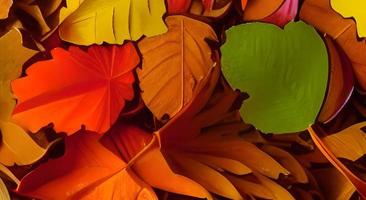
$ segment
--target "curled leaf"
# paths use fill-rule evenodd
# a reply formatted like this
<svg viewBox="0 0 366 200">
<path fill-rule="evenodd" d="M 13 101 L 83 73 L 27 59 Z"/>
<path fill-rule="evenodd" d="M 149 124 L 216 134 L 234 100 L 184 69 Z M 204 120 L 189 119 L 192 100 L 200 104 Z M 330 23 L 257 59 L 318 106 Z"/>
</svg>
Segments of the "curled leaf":
<svg viewBox="0 0 366 200">
<path fill-rule="evenodd" d="M 79 130 L 81 125 L 85 125 L 86 129 L 101 133 L 106 132 L 115 121 L 124 107 L 125 101 L 132 100 L 134 93 L 132 85 L 134 79 L 133 70 L 139 62 L 139 57 L 134 47 L 130 42 L 122 46 L 90 46 L 86 52 L 74 46 L 70 47 L 68 51 L 58 48 L 52 50 L 53 59 L 51 60 L 37 62 L 27 69 L 27 76 L 16 80 L 12 82 L 12 87 L 18 102 L 13 114 L 13 119 L 25 128 L 34 132 L 47 125 L 53 122 L 56 132 L 65 132 L 70 135 Z M 75 120 L 69 120 L 71 116 Z"/>
</svg>

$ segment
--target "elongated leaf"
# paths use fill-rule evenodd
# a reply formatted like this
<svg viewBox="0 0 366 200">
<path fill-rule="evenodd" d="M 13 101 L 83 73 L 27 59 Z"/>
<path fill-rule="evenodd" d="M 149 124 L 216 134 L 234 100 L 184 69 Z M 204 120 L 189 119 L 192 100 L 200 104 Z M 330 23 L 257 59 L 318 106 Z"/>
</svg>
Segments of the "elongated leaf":
<svg viewBox="0 0 366 200">
<path fill-rule="evenodd" d="M 0 199 L 5 200 L 10 200 L 10 197 L 5 184 L 4 183 L 0 177 Z"/>
<path fill-rule="evenodd" d="M 288 23 L 283 30 L 278 27 L 270 24 L 260 23 L 251 23 L 235 26 L 226 31 L 227 41 L 221 48 L 222 56 L 223 73 L 232 87 L 237 88 L 248 93 L 249 97 L 240 111 L 244 121 L 252 124 L 260 130 L 266 133 L 289 133 L 305 130 L 308 125 L 314 122 L 320 110 L 327 89 L 328 71 L 328 59 L 326 47 L 321 38 L 313 28 L 301 21 Z"/>
<path fill-rule="evenodd" d="M 361 0 L 355 0 L 346 2 L 341 0 L 330 0 L 331 6 L 334 10 L 341 14 L 344 18 L 348 18 L 352 17 L 355 21 L 357 26 L 357 30 L 359 37 L 366 37 L 366 13 L 362 11 L 366 9 L 366 2 Z"/>
<path fill-rule="evenodd" d="M 122 46 L 92 46 L 85 52 L 78 48 L 73 46 L 67 51 L 58 47 L 52 51 L 53 59 L 51 60 L 38 62 L 32 65 L 27 71 L 28 76 L 16 80 L 12 82 L 12 86 L 14 93 L 18 99 L 18 103 L 13 114 L 13 119 L 25 128 L 35 132 L 44 126 L 53 123 L 56 131 L 61 132 L 65 132 L 70 135 L 79 130 L 81 125 L 85 125 L 86 129 L 101 133 L 106 132 L 115 121 L 123 108 L 126 100 L 132 100 L 134 93 L 132 86 L 134 79 L 133 70 L 139 62 L 139 57 L 134 47 L 130 42 Z"/>
<path fill-rule="evenodd" d="M 166 20 L 169 30 L 168 32 L 162 35 L 144 39 L 139 43 L 139 47 L 143 56 L 142 69 L 137 71 L 140 82 L 141 94 L 144 101 L 147 106 L 157 118 L 161 119 L 167 113 L 171 118 L 178 112 L 192 99 L 192 95 L 203 78 L 207 76 L 209 70 L 213 67 L 214 63 L 211 57 L 211 50 L 205 40 L 206 39 L 217 41 L 216 34 L 209 25 L 196 20 L 181 16 L 169 16 Z"/>
<path fill-rule="evenodd" d="M 165 12 L 165 5 L 164 0 L 155 0 L 153 3 L 148 0 L 107 0 L 85 0 L 81 1 L 75 0 L 69 0 L 67 2 L 71 9 L 64 9 L 61 15 L 61 20 L 66 17 L 59 29 L 60 36 L 63 40 L 80 45 L 101 44 L 105 42 L 112 44 L 122 44 L 126 40 L 138 40 L 142 35 L 152 36 L 164 33 L 166 29 L 162 16 Z"/>
</svg>

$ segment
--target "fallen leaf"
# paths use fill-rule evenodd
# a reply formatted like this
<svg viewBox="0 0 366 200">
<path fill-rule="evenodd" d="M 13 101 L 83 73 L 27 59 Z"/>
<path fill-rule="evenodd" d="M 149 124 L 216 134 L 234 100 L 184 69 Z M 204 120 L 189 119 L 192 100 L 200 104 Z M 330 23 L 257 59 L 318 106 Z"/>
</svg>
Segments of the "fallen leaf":
<svg viewBox="0 0 366 200">
<path fill-rule="evenodd" d="M 7 179 L 13 182 L 18 185 L 20 181 L 18 179 L 9 169 L 2 164 L 0 162 L 0 180 L 1 178 L 3 179 Z"/>
<path fill-rule="evenodd" d="M 10 200 L 10 197 L 6 186 L 0 177 L 0 199 L 5 200 Z"/>
<path fill-rule="evenodd" d="M 43 199 L 63 200 L 68 199 L 99 199 L 103 200 L 127 198 L 128 199 L 137 199 L 139 198 L 153 200 L 157 200 L 152 188 L 138 178 L 133 172 L 126 168 L 126 163 L 116 156 L 102 145 L 99 141 L 100 135 L 96 133 L 83 131 L 66 138 L 65 154 L 61 157 L 47 162 L 41 165 L 23 178 L 17 190 L 20 194 Z"/>
<path fill-rule="evenodd" d="M 12 6 L 13 2 L 12 0 L 0 0 L 0 19 L 6 19 L 8 17 L 8 13 L 11 6 Z"/>
<path fill-rule="evenodd" d="M 328 84 L 328 90 L 326 98 L 318 117 L 318 121 L 325 123 L 327 123 L 334 119 L 337 115 L 343 108 L 351 97 L 354 87 L 354 83 L 353 72 L 351 64 L 349 60 L 342 50 L 339 48 L 329 36 L 325 36 L 325 40 L 327 47 L 328 51 L 330 68 L 330 72 Z"/>
<path fill-rule="evenodd" d="M 50 60 L 37 62 L 27 69 L 27 76 L 16 80 L 12 82 L 12 86 L 14 93 L 18 100 L 18 103 L 13 113 L 13 119 L 25 128 L 33 132 L 37 132 L 41 128 L 51 123 L 54 123 L 54 129 L 58 132 L 65 132 L 70 135 L 79 130 L 81 125 L 85 125 L 87 130 L 103 133 L 107 131 L 116 120 L 124 106 L 126 101 L 132 100 L 134 93 L 132 85 L 134 81 L 133 70 L 139 62 L 139 57 L 132 43 L 128 43 L 122 46 L 92 46 L 85 52 L 77 47 L 71 46 L 68 51 L 60 48 L 53 49 L 51 53 L 54 59 Z M 75 120 L 69 120 L 71 116 Z"/>
<path fill-rule="evenodd" d="M 211 50 L 205 39 L 218 40 L 214 31 L 208 24 L 183 16 L 170 16 L 165 19 L 168 26 L 168 32 L 162 35 L 143 39 L 138 45 L 142 54 L 143 59 L 142 64 L 142 69 L 138 69 L 137 72 L 139 78 L 142 97 L 146 105 L 159 120 L 166 114 L 171 118 L 184 107 L 192 98 L 193 93 L 197 90 L 197 86 L 208 73 L 215 63 L 211 58 Z"/>
<path fill-rule="evenodd" d="M 349 200 L 356 191 L 355 187 L 353 186 L 351 182 L 338 171 L 334 168 L 328 168 L 324 169 L 320 169 L 314 170 L 312 172 L 317 179 L 317 181 L 320 186 L 324 192 L 323 192 L 327 199 L 336 200 Z"/>
<path fill-rule="evenodd" d="M 243 15 L 243 19 L 246 21 L 250 21 L 259 20 L 263 19 L 269 16 L 279 9 L 284 2 L 289 0 L 275 0 L 271 1 L 261 0 L 247 0 L 249 1 L 243 3 L 243 0 L 242 2 Z M 245 7 L 243 7 L 244 3 Z"/>
<path fill-rule="evenodd" d="M 300 14 L 300 18 L 304 21 L 310 24 L 322 32 L 328 34 L 331 38 L 335 40 L 344 51 L 352 63 L 353 69 L 356 76 L 361 89 L 366 91 L 366 39 L 357 39 L 356 27 L 355 22 L 351 19 L 346 19 L 333 10 L 330 5 L 330 0 L 305 0 L 301 7 Z"/>
<path fill-rule="evenodd" d="M 366 26 L 365 28 L 366 22 L 366 13 L 362 11 L 366 10 L 366 2 L 361 0 L 355 0 L 346 2 L 341 0 L 330 0 L 331 6 L 334 10 L 341 14 L 344 18 L 348 18 L 352 17 L 355 21 L 357 26 L 357 30 L 359 37 L 366 37 Z"/>
<path fill-rule="evenodd" d="M 20 76 L 23 63 L 35 54 L 36 52 L 22 46 L 22 40 L 21 33 L 16 29 L 12 29 L 7 34 L 0 38 L 0 44 L 2 47 L 0 51 L 0 62 L 2 66 L 0 70 L 0 107 L 1 111 L 0 118 L 0 128 L 1 132 L 0 149 L 0 163 L 7 166 L 11 166 L 15 164 L 20 165 L 26 165 L 31 164 L 43 157 L 47 150 L 41 147 L 31 139 L 31 137 L 20 127 L 11 121 L 10 117 L 15 105 L 15 101 L 11 92 L 10 81 Z"/>
<path fill-rule="evenodd" d="M 165 4 L 164 0 L 157 0 L 152 3 L 148 0 L 133 0 L 129 1 L 121 0 L 113 0 L 109 1 L 99 0 L 85 0 L 81 1 L 75 0 L 70 0 L 66 2 L 69 7 L 70 4 L 70 9 L 64 9 L 61 15 L 61 21 L 65 16 L 66 18 L 59 27 L 60 38 L 65 41 L 80 45 L 101 44 L 104 42 L 111 44 L 121 44 L 126 40 L 137 40 L 144 35 L 149 37 L 161 34 L 166 32 L 166 27 L 162 18 L 162 16 L 165 12 Z"/>
<path fill-rule="evenodd" d="M 276 133 L 274 134 L 297 132 L 305 130 L 308 124 L 314 123 L 319 112 L 327 89 L 328 71 L 328 59 L 326 47 L 322 39 L 314 29 L 300 20 L 299 22 L 291 22 L 282 29 L 274 25 L 262 23 L 249 23 L 235 26 L 226 31 L 227 40 L 221 48 L 222 58 L 223 73 L 231 86 L 246 92 L 249 94 L 249 98 L 244 104 L 240 111 L 245 122 L 252 124 L 258 129 L 266 133 Z"/>
<path fill-rule="evenodd" d="M 262 184 L 272 192 L 274 196 L 274 200 L 295 200 L 295 198 L 285 189 L 272 180 L 260 174 L 255 174 L 255 176 L 259 179 Z"/>
<path fill-rule="evenodd" d="M 327 136 L 321 139 L 323 142 L 336 157 L 348 159 L 352 161 L 355 161 L 361 157 L 366 154 L 366 133 L 361 129 L 366 126 L 366 122 L 362 122 L 351 126 L 341 131 Z"/>
<path fill-rule="evenodd" d="M 352 183 L 362 198 L 365 199 L 366 197 L 366 182 L 360 178 L 358 177 L 351 171 L 339 160 L 337 158 L 334 154 L 324 142 L 318 137 L 316 132 L 315 131 L 315 130 L 319 131 L 319 127 L 313 125 L 308 128 L 308 130 L 313 141 L 322 153 L 335 168 Z"/>
<path fill-rule="evenodd" d="M 168 13 L 171 14 L 185 13 L 189 8 L 191 4 L 192 0 L 167 0 L 167 5 Z"/>
</svg>

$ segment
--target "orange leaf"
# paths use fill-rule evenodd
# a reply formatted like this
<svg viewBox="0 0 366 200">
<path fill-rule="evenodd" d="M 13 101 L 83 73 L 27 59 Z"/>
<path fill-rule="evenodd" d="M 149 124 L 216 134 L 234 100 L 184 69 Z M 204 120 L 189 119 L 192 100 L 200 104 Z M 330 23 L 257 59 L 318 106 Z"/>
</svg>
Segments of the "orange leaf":
<svg viewBox="0 0 366 200">
<path fill-rule="evenodd" d="M 125 100 L 132 100 L 134 93 L 132 85 L 134 79 L 133 70 L 139 62 L 139 57 L 132 43 L 128 43 L 122 46 L 91 46 L 86 53 L 79 48 L 71 46 L 68 51 L 58 48 L 52 50 L 53 59 L 45 61 L 37 62 L 27 69 L 27 76 L 13 81 L 12 86 L 14 93 L 18 100 L 18 103 L 13 114 L 13 119 L 25 128 L 33 132 L 37 131 L 52 122 L 57 132 L 66 132 L 69 136 L 80 129 L 81 125 L 85 125 L 86 129 L 100 133 L 106 132 L 115 121 L 125 104 Z"/>
<path fill-rule="evenodd" d="M 345 19 L 331 8 L 329 0 L 305 0 L 302 6 L 300 13 L 300 18 L 304 21 L 310 24 L 316 28 L 320 31 L 327 34 L 335 40 L 342 48 L 351 61 L 355 74 L 362 89 L 366 91 L 366 39 L 358 39 L 356 30 L 356 25 L 353 19 Z"/>
<path fill-rule="evenodd" d="M 168 13 L 171 14 L 179 14 L 187 12 L 190 7 L 192 3 L 192 0 L 167 0 Z M 205 10 L 209 11 L 212 10 L 213 6 L 213 5 L 215 2 L 215 0 L 202 0 L 202 3 L 205 9 Z"/>
<path fill-rule="evenodd" d="M 283 3 L 288 0 L 274 0 L 270 1 L 264 0 L 248 0 L 248 1 L 244 10 L 243 17 L 244 21 L 250 21 L 263 19 L 269 16 L 279 9 Z"/>
<path fill-rule="evenodd" d="M 136 199 L 141 193 L 153 200 L 157 199 L 151 188 L 144 183 L 130 171 L 126 168 L 126 164 L 119 158 L 102 146 L 99 142 L 100 135 L 92 132 L 80 132 L 66 138 L 65 154 L 61 157 L 54 160 L 50 160 L 46 163 L 41 165 L 23 178 L 17 190 L 20 194 L 45 199 L 65 200 L 66 199 L 96 199 L 107 200 L 116 198 L 117 199 L 124 197 L 132 197 L 129 199 Z"/>
<path fill-rule="evenodd" d="M 364 200 L 366 197 L 366 182 L 361 179 L 358 177 L 351 171 L 339 160 L 336 157 L 333 153 L 324 143 L 318 136 L 314 129 L 316 127 L 310 126 L 308 129 L 309 133 L 315 144 L 319 149 L 332 165 L 338 169 L 356 188 L 356 189 Z"/>
<path fill-rule="evenodd" d="M 143 56 L 142 69 L 137 70 L 138 76 L 140 82 L 141 94 L 146 105 L 159 120 L 166 114 L 171 118 L 182 109 L 192 98 L 193 93 L 197 90 L 197 84 L 201 82 L 208 74 L 209 70 L 213 67 L 214 62 L 211 58 L 211 49 L 207 43 L 206 39 L 217 41 L 217 37 L 214 31 L 208 24 L 183 16 L 170 16 L 165 19 L 168 27 L 168 32 L 158 36 L 143 39 L 138 45 Z"/>
</svg>

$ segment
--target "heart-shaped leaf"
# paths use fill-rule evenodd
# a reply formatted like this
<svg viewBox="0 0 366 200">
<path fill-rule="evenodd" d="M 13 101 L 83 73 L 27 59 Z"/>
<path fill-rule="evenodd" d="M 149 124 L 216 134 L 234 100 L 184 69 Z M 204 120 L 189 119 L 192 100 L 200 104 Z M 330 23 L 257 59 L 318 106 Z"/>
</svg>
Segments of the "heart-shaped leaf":
<svg viewBox="0 0 366 200">
<path fill-rule="evenodd" d="M 244 104 L 240 111 L 244 121 L 252 124 L 264 132 L 269 133 L 283 133 L 296 132 L 305 130 L 308 125 L 314 123 L 322 104 L 326 92 L 328 76 L 328 57 L 326 48 L 321 38 L 313 28 L 300 21 L 287 24 L 284 29 L 278 27 L 270 24 L 260 23 L 252 23 L 240 25 L 231 28 L 226 32 L 227 36 L 227 42 L 221 47 L 223 58 L 222 56 L 223 74 L 232 86 L 248 93 L 250 97 Z"/>
</svg>

